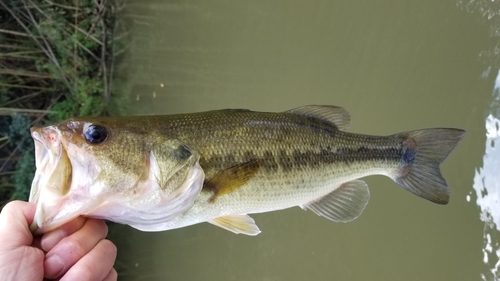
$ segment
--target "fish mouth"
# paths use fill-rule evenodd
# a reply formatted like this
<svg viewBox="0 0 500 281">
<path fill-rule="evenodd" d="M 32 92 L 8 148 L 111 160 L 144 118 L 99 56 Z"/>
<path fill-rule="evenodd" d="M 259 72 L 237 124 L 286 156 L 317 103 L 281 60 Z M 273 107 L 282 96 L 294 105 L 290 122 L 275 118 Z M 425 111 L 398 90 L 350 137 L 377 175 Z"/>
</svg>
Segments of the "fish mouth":
<svg viewBox="0 0 500 281">
<path fill-rule="evenodd" d="M 57 219 L 59 211 L 63 205 L 65 200 L 65 196 L 71 188 L 72 176 L 72 166 L 61 140 L 61 135 L 59 131 L 56 127 L 50 126 L 48 127 L 35 127 L 31 128 L 31 135 L 34 140 L 35 148 L 35 152 L 36 172 L 32 183 L 29 201 L 37 205 L 34 220 L 30 228 L 35 233 L 43 233 L 55 228 L 67 221 L 67 219 L 63 222 L 57 222 L 63 220 Z"/>
</svg>

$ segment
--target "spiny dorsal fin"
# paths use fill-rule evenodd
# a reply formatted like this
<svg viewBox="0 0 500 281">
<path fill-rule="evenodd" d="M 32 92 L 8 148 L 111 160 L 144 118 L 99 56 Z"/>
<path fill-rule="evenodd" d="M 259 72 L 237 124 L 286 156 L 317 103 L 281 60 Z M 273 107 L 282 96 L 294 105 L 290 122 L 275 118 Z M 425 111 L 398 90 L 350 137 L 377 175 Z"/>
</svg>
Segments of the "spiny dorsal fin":
<svg viewBox="0 0 500 281">
<path fill-rule="evenodd" d="M 212 224 L 237 234 L 244 234 L 252 236 L 258 235 L 261 231 L 255 223 L 254 219 L 247 215 L 226 215 L 228 216 L 219 217 L 209 221 L 208 222 Z"/>
<path fill-rule="evenodd" d="M 215 191 L 213 195 L 210 199 L 210 202 L 214 202 L 216 198 L 229 193 L 237 189 L 242 186 L 246 183 L 260 170 L 261 164 L 261 160 L 250 160 L 250 161 L 233 166 L 222 171 L 215 175 L 214 177 L 204 184 L 204 188 Z"/>
<path fill-rule="evenodd" d="M 350 115 L 348 111 L 341 107 L 328 105 L 311 105 L 307 106 L 304 106 L 293 109 L 286 111 L 288 113 L 298 114 L 316 118 L 328 121 L 332 123 L 341 131 L 346 130 L 350 125 Z"/>
<path fill-rule="evenodd" d="M 309 209 L 317 214 L 335 222 L 349 222 L 357 218 L 361 214 L 368 202 L 370 195 L 368 187 L 364 181 L 359 180 L 355 180 L 343 184 L 332 192 L 316 200 L 303 205 L 303 209 Z"/>
</svg>

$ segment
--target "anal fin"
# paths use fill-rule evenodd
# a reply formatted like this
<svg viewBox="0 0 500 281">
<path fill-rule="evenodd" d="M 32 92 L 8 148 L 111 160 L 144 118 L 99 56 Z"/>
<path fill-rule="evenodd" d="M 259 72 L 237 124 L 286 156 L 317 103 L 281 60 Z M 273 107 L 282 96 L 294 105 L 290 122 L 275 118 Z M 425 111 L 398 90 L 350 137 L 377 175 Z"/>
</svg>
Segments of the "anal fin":
<svg viewBox="0 0 500 281">
<path fill-rule="evenodd" d="M 232 232 L 238 234 L 244 234 L 254 236 L 261 232 L 257 225 L 255 223 L 254 219 L 247 215 L 226 215 L 228 216 L 219 217 L 209 221 L 208 222 L 212 224 Z"/>
<path fill-rule="evenodd" d="M 300 206 L 304 209 L 309 209 L 318 215 L 326 218 L 335 222 L 349 222 L 357 218 L 362 213 L 368 202 L 370 194 L 368 186 L 364 181 L 358 180 L 353 180 L 355 181 L 346 182 L 330 193 L 320 198 Z"/>
</svg>

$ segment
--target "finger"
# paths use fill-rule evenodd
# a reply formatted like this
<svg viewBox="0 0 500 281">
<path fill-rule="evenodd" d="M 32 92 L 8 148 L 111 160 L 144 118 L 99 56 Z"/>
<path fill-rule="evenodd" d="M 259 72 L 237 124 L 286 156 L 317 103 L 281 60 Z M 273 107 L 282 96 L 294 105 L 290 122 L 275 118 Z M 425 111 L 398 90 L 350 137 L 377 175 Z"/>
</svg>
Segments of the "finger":
<svg viewBox="0 0 500 281">
<path fill-rule="evenodd" d="M 105 281 L 116 281 L 118 277 L 117 271 L 113 268 L 112 268 L 108 275 L 102 280 Z"/>
<path fill-rule="evenodd" d="M 82 228 L 71 235 L 64 238 L 48 252 L 44 263 L 45 277 L 50 279 L 55 278 L 63 274 L 79 260 L 93 249 L 97 245 L 99 241 L 105 238 L 107 234 L 107 227 L 103 220 L 87 219 Z"/>
<path fill-rule="evenodd" d="M 80 216 L 54 230 L 51 231 L 44 234 L 41 239 L 40 244 L 41 249 L 48 253 L 52 248 L 64 238 L 72 234 L 81 229 L 85 222 L 86 218 Z"/>
<path fill-rule="evenodd" d="M 76 280 L 117 280 L 117 275 L 113 267 L 116 257 L 117 250 L 115 245 L 110 240 L 101 240 L 89 253 L 82 258 L 72 267 L 68 271 L 59 281 Z"/>
<path fill-rule="evenodd" d="M 16 248 L 20 246 L 24 246 L 31 245 L 33 237 L 29 229 L 29 226 L 33 220 L 36 207 L 34 204 L 21 201 L 13 201 L 5 205 L 0 215 L 0 241 L 2 241 L 1 246 L 3 249 Z"/>
</svg>

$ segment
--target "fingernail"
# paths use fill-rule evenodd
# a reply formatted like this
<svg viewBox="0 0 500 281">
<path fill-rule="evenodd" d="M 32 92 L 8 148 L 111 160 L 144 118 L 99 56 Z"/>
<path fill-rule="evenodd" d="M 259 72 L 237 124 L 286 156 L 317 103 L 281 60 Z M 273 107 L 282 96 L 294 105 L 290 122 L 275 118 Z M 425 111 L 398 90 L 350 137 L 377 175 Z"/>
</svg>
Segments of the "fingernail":
<svg viewBox="0 0 500 281">
<path fill-rule="evenodd" d="M 58 255 L 54 254 L 47 258 L 44 263 L 44 274 L 46 278 L 55 278 L 59 276 L 63 271 L 65 267 L 63 261 Z"/>
<path fill-rule="evenodd" d="M 47 252 L 51 250 L 55 245 L 65 237 L 67 236 L 65 231 L 63 229 L 59 229 L 54 231 L 53 231 L 46 234 L 42 237 L 41 246 L 43 250 Z"/>
</svg>

